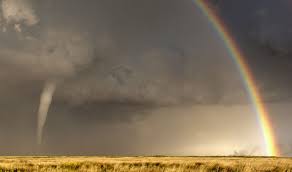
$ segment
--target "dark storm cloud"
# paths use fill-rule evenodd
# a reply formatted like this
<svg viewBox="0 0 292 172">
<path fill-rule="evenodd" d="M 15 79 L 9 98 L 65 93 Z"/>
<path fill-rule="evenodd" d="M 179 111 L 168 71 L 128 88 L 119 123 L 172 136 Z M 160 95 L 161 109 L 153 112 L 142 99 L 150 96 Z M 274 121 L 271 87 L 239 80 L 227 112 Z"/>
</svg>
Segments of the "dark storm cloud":
<svg viewBox="0 0 292 172">
<path fill-rule="evenodd" d="M 97 0 L 84 1 L 58 0 L 45 1 L 27 0 L 2 0 L 0 14 L 0 81 L 1 105 L 0 112 L 1 136 L 16 145 L 1 143 L 0 153 L 31 153 L 41 151 L 48 153 L 84 153 L 88 154 L 101 153 L 109 154 L 134 152 L 155 153 L 166 143 L 162 138 L 174 142 L 160 152 L 166 153 L 175 148 L 176 143 L 188 151 L 192 144 L 204 145 L 209 140 L 198 133 L 203 141 L 194 141 L 189 131 L 202 128 L 211 121 L 212 125 L 220 126 L 217 133 L 211 135 L 216 138 L 225 131 L 219 129 L 224 127 L 211 120 L 216 118 L 210 110 L 194 110 L 192 106 L 212 106 L 214 111 L 225 113 L 221 118 L 231 122 L 229 114 L 241 114 L 236 108 L 231 110 L 218 108 L 217 106 L 228 105 L 245 104 L 248 100 L 235 65 L 229 58 L 224 46 L 201 12 L 196 8 L 192 1 L 166 0 L 127 0 L 119 1 L 109 0 L 105 1 Z M 246 1 L 218 1 L 215 5 L 234 32 L 252 64 L 259 84 L 267 101 L 275 100 L 280 101 L 289 100 L 288 88 L 284 89 L 275 85 L 273 81 L 282 82 L 288 77 L 289 66 L 281 67 L 284 76 L 278 80 L 274 72 L 279 72 L 279 65 L 284 63 L 284 59 L 274 60 L 280 56 L 289 62 L 289 44 L 288 29 L 285 35 L 280 35 L 288 22 L 270 11 L 274 3 Z M 45 128 L 44 144 L 41 150 L 35 149 L 36 115 L 42 88 L 46 80 L 57 80 L 57 87 Z M 174 141 L 167 131 L 169 128 L 180 141 Z M 176 132 L 172 128 L 176 121 L 181 121 Z M 152 152 L 148 146 L 152 144 L 159 147 Z M 183 118 L 172 115 L 168 118 L 167 114 L 175 113 L 183 115 Z M 193 121 L 184 127 L 185 118 Z M 200 114 L 206 114 L 207 118 L 201 121 Z M 150 134 L 158 131 L 166 136 Z M 262 73 L 267 71 L 271 77 L 265 77 Z M 184 138 L 189 142 L 186 146 L 183 142 Z M 150 133 L 151 124 L 156 124 Z M 247 8 L 251 10 L 247 15 L 245 11 Z M 289 2 L 283 1 L 282 7 Z M 251 113 L 243 107 L 244 112 Z M 7 123 L 13 125 L 12 130 Z M 23 145 L 15 144 L 22 141 Z M 273 25 L 276 20 L 280 23 Z M 263 60 L 267 56 L 268 62 Z M 206 131 L 209 135 L 213 131 Z M 244 119 L 241 115 L 237 118 Z"/>
<path fill-rule="evenodd" d="M 16 34 L 17 28 L 6 28 L 11 35 L 16 35 L 13 41 L 20 45 L 16 47 L 5 47 L 3 51 L 3 61 L 16 65 L 22 68 L 27 68 L 27 78 L 32 77 L 39 80 L 53 79 L 64 80 L 61 84 L 66 84 L 69 76 L 71 86 L 78 89 L 73 95 L 79 91 L 84 92 L 89 91 L 89 97 L 98 96 L 90 93 L 94 90 L 98 89 L 97 93 L 104 92 L 110 95 L 104 99 L 131 99 L 131 101 L 157 101 L 162 104 L 177 103 L 186 99 L 190 101 L 216 103 L 222 100 L 225 83 L 220 81 L 234 69 L 222 71 L 228 62 L 221 63 L 224 53 L 218 59 L 201 57 L 198 61 L 195 56 L 206 56 L 209 52 L 193 52 L 191 45 L 195 39 L 188 36 L 196 30 L 203 32 L 203 27 L 198 27 L 193 24 L 193 8 L 188 7 L 189 2 L 165 1 L 134 2 L 130 1 L 122 2 L 90 2 L 86 4 L 79 2 L 72 3 L 52 1 L 42 4 L 38 2 L 36 5 L 17 5 L 21 8 L 30 9 L 22 19 L 16 15 L 12 25 L 19 25 L 25 29 L 27 24 L 38 25 L 28 27 L 39 27 L 38 31 L 40 36 L 34 37 L 25 33 Z M 125 73 L 123 69 L 115 70 L 120 66 L 131 71 L 131 75 L 121 77 Z M 108 8 L 112 11 L 97 10 L 91 6 L 99 8 Z M 200 90 L 192 90 L 195 83 Z M 189 94 L 194 91 L 203 92 L 199 94 Z M 204 63 L 210 66 L 204 70 Z M 183 87 L 186 89 L 178 91 L 173 91 Z M 213 70 L 219 72 L 214 77 Z M 205 90 L 206 85 L 213 85 Z M 24 1 L 29 4 L 34 1 Z M 207 63 L 212 60 L 215 64 Z M 167 4 L 167 8 L 160 9 Z M 85 11 L 81 8 L 90 8 Z M 41 8 L 32 9 L 33 6 Z M 75 12 L 80 9 L 80 14 Z M 33 75 L 41 75 L 37 78 Z M 101 85 L 102 89 L 96 85 Z M 212 82 L 207 84 L 203 82 Z"/>
<path fill-rule="evenodd" d="M 291 30 L 292 24 L 289 18 L 291 14 L 290 10 L 291 6 L 291 2 L 287 0 L 275 1 L 270 0 L 266 1 L 259 1 L 219 1 L 217 4 L 217 8 L 229 28 L 232 32 L 244 53 L 258 81 L 257 82 L 267 101 L 291 101 L 291 96 L 290 92 L 291 82 L 290 75 L 292 71 L 291 64 L 291 45 L 292 37 Z"/>
</svg>

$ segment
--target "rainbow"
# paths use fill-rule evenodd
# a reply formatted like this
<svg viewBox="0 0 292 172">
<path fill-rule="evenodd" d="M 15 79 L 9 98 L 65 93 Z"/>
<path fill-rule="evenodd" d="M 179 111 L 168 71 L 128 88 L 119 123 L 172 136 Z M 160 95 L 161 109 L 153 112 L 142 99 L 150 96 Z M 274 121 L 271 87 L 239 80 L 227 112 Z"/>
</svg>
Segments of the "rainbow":
<svg viewBox="0 0 292 172">
<path fill-rule="evenodd" d="M 215 29 L 224 43 L 231 57 L 234 61 L 236 65 L 239 70 L 240 74 L 243 79 L 244 84 L 255 110 L 260 124 L 264 139 L 266 155 L 269 156 L 280 156 L 280 154 L 276 141 L 274 133 L 269 116 L 258 89 L 256 85 L 255 80 L 249 67 L 242 53 L 237 45 L 235 41 L 221 19 L 205 0 L 193 0 L 194 2 L 200 9 L 208 19 L 210 23 Z"/>
</svg>

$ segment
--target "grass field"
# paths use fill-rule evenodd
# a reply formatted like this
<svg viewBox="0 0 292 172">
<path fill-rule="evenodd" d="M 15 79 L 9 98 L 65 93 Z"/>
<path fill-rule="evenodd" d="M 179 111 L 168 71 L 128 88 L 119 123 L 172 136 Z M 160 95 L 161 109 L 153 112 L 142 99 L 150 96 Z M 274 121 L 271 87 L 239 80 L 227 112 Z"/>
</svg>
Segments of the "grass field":
<svg viewBox="0 0 292 172">
<path fill-rule="evenodd" d="M 276 158 L 254 157 L 0 157 L 0 171 L 19 171 L 23 172 L 30 171 L 83 171 L 114 172 L 122 171 L 123 172 L 154 172 L 158 171 L 171 172 L 188 172 L 192 171 L 205 172 L 215 172 L 219 171 L 226 172 L 242 172 L 240 171 L 249 172 L 270 172 L 274 171 L 279 172 L 292 172 L 292 159 L 286 158 Z"/>
</svg>

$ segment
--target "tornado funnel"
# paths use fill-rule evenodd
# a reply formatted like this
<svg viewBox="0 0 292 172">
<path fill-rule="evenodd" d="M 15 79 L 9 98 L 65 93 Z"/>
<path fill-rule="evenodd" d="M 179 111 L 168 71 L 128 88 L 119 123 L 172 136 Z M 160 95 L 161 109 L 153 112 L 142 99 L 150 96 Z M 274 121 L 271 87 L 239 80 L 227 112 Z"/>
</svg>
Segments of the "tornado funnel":
<svg viewBox="0 0 292 172">
<path fill-rule="evenodd" d="M 52 81 L 48 81 L 46 82 L 40 97 L 40 103 L 38 111 L 38 116 L 37 133 L 37 142 L 39 145 L 42 144 L 43 130 L 44 127 L 46 122 L 47 116 L 52 100 L 56 87 L 56 82 Z"/>
</svg>

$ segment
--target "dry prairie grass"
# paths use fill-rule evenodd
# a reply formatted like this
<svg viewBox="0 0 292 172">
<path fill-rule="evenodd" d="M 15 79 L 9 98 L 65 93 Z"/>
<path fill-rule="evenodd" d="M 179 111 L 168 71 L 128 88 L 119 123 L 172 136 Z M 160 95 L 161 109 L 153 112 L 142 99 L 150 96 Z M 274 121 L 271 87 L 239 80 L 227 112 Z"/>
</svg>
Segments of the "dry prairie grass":
<svg viewBox="0 0 292 172">
<path fill-rule="evenodd" d="M 19 171 L 23 172 L 34 171 L 38 171 L 42 172 L 47 171 L 63 171 L 67 172 L 76 171 L 113 172 L 156 172 L 160 171 L 169 172 L 243 172 L 292 172 L 292 159 L 286 158 L 276 158 L 254 157 L 0 157 L 0 172 L 7 171 Z"/>
</svg>

